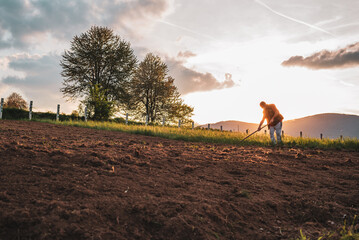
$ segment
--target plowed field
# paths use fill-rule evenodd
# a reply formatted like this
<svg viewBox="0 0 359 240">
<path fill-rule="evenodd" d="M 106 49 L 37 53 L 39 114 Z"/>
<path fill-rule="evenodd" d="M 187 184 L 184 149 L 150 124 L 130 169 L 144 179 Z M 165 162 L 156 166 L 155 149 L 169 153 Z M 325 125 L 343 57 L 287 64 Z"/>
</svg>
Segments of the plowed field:
<svg viewBox="0 0 359 240">
<path fill-rule="evenodd" d="M 344 219 L 359 213 L 359 153 L 355 152 L 286 148 L 242 147 L 187 142 L 108 131 L 63 126 L 34 122 L 1 120 L 0 125 L 0 239 L 290 239 L 298 236 L 301 228 L 307 236 L 314 237 L 323 232 L 333 230 L 343 225 Z"/>
</svg>

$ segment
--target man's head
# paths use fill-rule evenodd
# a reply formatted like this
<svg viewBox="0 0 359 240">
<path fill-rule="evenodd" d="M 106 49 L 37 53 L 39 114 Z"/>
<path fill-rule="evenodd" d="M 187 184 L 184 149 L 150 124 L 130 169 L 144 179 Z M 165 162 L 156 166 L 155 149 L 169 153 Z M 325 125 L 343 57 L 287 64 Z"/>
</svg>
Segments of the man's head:
<svg viewBox="0 0 359 240">
<path fill-rule="evenodd" d="M 267 105 L 264 101 L 261 101 L 260 103 L 260 107 L 263 108 Z"/>
</svg>

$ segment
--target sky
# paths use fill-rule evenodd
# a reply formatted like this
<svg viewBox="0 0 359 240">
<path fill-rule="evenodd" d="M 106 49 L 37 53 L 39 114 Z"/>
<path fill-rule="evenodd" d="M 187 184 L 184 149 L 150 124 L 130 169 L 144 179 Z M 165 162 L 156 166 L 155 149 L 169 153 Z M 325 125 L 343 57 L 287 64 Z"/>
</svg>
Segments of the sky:
<svg viewBox="0 0 359 240">
<path fill-rule="evenodd" d="M 13 92 L 19 92 L 27 102 L 32 99 L 34 111 L 56 111 L 56 106 L 60 103 L 62 112 L 69 113 L 77 109 L 78 102 L 70 102 L 65 99 L 60 91 L 62 84 L 60 61 L 65 50 L 69 49 L 73 37 L 89 30 L 91 26 L 106 26 L 110 28 L 123 39 L 130 42 L 140 62 L 148 52 L 159 55 L 169 68 L 169 75 L 175 78 L 175 83 L 186 104 L 194 107 L 193 121 L 202 124 L 230 120 L 235 120 L 255 123 L 261 121 L 262 111 L 258 104 L 262 101 L 275 104 L 286 120 L 322 113 L 339 113 L 359 115 L 359 13 L 359 1 L 353 0 L 153 0 L 0 0 L 0 97 L 5 98 Z"/>
</svg>

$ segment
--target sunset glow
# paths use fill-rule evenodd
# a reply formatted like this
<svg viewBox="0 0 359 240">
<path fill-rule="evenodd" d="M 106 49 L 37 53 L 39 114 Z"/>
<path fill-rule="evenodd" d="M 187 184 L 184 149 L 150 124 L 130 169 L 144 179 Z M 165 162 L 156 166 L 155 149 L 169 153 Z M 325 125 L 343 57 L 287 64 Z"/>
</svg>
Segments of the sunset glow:
<svg viewBox="0 0 359 240">
<path fill-rule="evenodd" d="M 339 1 L 291 1 L 279 0 L 269 1 L 250 0 L 238 1 L 232 0 L 218 1 L 160 0 L 103 2 L 69 1 L 61 5 L 52 1 L 45 2 L 18 0 L 16 6 L 6 2 L 0 2 L 0 97 L 5 98 L 14 91 L 19 93 L 28 101 L 33 100 L 35 110 L 54 112 L 57 104 L 61 104 L 63 112 L 69 113 L 77 108 L 78 102 L 66 102 L 59 90 L 62 82 L 59 63 L 63 50 L 68 49 L 72 37 L 85 31 L 93 25 L 107 26 L 131 43 L 139 60 L 149 52 L 153 52 L 161 56 L 165 61 L 185 102 L 195 108 L 193 120 L 201 124 L 229 120 L 259 122 L 262 115 L 259 102 L 275 103 L 286 120 L 322 113 L 343 113 L 359 115 L 359 45 L 355 45 L 359 40 L 359 16 L 356 11 L 359 7 L 359 2 L 354 0 Z M 15 15 L 20 17 L 15 20 Z"/>
</svg>

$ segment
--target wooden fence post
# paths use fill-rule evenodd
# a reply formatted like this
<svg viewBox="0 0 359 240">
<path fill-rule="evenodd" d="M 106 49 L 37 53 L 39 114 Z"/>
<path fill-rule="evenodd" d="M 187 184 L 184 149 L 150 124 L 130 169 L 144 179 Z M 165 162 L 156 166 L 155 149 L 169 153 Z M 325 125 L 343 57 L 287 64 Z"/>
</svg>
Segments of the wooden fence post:
<svg viewBox="0 0 359 240">
<path fill-rule="evenodd" d="M 282 136 L 281 136 L 283 139 L 284 135 L 284 131 L 282 129 Z"/>
<path fill-rule="evenodd" d="M 60 103 L 59 105 L 58 103 L 57 108 L 56 121 L 59 121 L 60 107 Z"/>
<path fill-rule="evenodd" d="M 3 111 L 4 98 L 1 98 L 0 109 L 0 119 L 2 119 Z"/>
<path fill-rule="evenodd" d="M 178 125 L 179 129 L 181 126 L 181 120 L 179 120 Z"/>
<path fill-rule="evenodd" d="M 194 128 L 194 122 L 192 122 L 192 131 Z"/>
<path fill-rule="evenodd" d="M 340 140 L 342 141 L 343 140 L 343 136 L 341 134 L 340 136 Z"/>
<path fill-rule="evenodd" d="M 126 113 L 126 125 L 128 125 L 128 113 Z"/>
<path fill-rule="evenodd" d="M 321 141 L 323 138 L 323 134 L 321 132 L 320 137 Z"/>
<path fill-rule="evenodd" d="M 249 131 L 250 130 L 246 129 L 246 133 L 248 136 Z"/>
<path fill-rule="evenodd" d="M 33 119 L 32 118 L 32 111 L 33 105 L 33 101 L 30 101 L 29 112 L 29 120 Z"/>
<path fill-rule="evenodd" d="M 87 115 L 88 110 L 86 105 L 85 110 L 85 117 L 84 115 L 85 119 L 85 122 L 87 122 L 87 117 L 88 113 Z"/>
<path fill-rule="evenodd" d="M 302 131 L 300 131 L 300 138 L 302 138 Z"/>
<path fill-rule="evenodd" d="M 220 129 L 221 133 L 223 130 L 223 126 L 221 124 Z"/>
<path fill-rule="evenodd" d="M 165 126 L 165 117 L 163 117 L 162 126 Z"/>
<path fill-rule="evenodd" d="M 210 128 L 210 124 L 208 124 L 208 129 L 207 127 L 208 131 Z"/>
<path fill-rule="evenodd" d="M 149 117 L 150 116 L 146 115 L 146 121 L 145 125 L 147 126 L 148 125 Z"/>
</svg>

